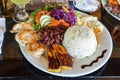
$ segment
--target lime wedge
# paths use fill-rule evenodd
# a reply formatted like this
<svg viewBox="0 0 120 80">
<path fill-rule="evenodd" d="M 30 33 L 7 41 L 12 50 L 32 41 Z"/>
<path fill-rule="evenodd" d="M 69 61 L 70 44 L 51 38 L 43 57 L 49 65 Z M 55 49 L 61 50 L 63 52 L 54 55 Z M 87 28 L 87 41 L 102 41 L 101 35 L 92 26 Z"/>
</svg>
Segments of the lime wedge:
<svg viewBox="0 0 120 80">
<path fill-rule="evenodd" d="M 84 0 L 79 0 L 79 2 L 82 2 Z"/>
<path fill-rule="evenodd" d="M 30 2 L 30 0 L 12 0 L 10 1 L 17 5 L 21 5 L 21 6 L 26 4 Z"/>
<path fill-rule="evenodd" d="M 120 0 L 118 0 L 117 1 L 120 5 Z"/>
</svg>

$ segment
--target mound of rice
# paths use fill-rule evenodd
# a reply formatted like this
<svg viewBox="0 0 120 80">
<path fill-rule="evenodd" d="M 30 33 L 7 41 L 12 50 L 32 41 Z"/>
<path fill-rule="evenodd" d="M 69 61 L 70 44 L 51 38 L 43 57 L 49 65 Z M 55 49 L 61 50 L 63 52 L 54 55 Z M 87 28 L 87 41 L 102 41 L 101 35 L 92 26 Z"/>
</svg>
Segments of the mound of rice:
<svg viewBox="0 0 120 80">
<path fill-rule="evenodd" d="M 62 43 L 63 45 L 66 49 L 69 54 L 73 57 L 78 59 L 82 59 L 89 56 L 93 55 L 96 50 L 97 46 L 97 42 L 96 37 L 94 33 L 89 27 L 83 26 L 73 26 L 69 28 L 68 28 L 64 35 L 64 38 Z"/>
</svg>

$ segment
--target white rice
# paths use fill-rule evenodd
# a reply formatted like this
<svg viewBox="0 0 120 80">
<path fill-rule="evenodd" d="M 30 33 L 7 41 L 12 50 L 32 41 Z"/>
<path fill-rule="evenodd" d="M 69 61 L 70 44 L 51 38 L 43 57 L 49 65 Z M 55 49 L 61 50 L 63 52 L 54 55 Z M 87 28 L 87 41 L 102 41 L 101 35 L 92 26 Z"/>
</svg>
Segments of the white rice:
<svg viewBox="0 0 120 80">
<path fill-rule="evenodd" d="M 68 28 L 64 35 L 64 38 L 62 43 L 63 45 L 66 49 L 69 54 L 73 57 L 78 59 L 82 59 L 87 57 L 93 55 L 96 50 L 97 46 L 97 42 L 96 37 L 94 33 L 89 27 L 83 26 L 73 26 L 69 28 Z"/>
</svg>

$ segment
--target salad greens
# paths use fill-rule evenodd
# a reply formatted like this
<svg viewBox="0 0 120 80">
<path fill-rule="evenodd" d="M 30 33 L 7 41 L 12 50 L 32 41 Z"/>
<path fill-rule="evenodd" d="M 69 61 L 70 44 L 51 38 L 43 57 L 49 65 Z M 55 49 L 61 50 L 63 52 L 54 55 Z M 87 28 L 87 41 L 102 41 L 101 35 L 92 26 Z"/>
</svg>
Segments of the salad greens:
<svg viewBox="0 0 120 80">
<path fill-rule="evenodd" d="M 82 15 L 77 11 L 75 11 L 76 18 L 77 17 L 82 17 Z"/>
<path fill-rule="evenodd" d="M 36 24 L 35 19 L 36 14 L 40 11 L 44 10 L 49 11 L 56 9 L 58 6 L 62 6 L 64 4 L 57 4 L 51 5 L 53 4 L 50 4 L 46 5 L 46 6 L 36 10 L 31 13 L 32 24 L 35 29 L 35 30 L 39 30 L 41 27 L 41 25 L 40 24 Z"/>
<path fill-rule="evenodd" d="M 31 13 L 32 24 L 36 31 L 37 30 L 41 28 L 41 25 L 40 24 L 36 24 L 35 19 L 36 14 L 43 9 L 38 9 L 36 10 L 35 11 Z"/>
<path fill-rule="evenodd" d="M 108 0 L 105 1 L 107 5 L 109 2 Z"/>
<path fill-rule="evenodd" d="M 63 7 L 61 6 L 60 7 L 57 7 L 57 9 L 54 10 L 54 11 L 52 12 L 52 17 L 54 17 L 55 19 L 60 20 L 60 19 L 63 19 L 65 22 L 68 22 L 72 26 L 72 25 L 75 25 L 76 22 L 76 16 L 74 11 L 74 8 L 73 7 L 70 7 L 65 9 L 69 10 L 67 11 L 63 9 Z M 69 12 L 68 12 L 69 11 Z"/>
<path fill-rule="evenodd" d="M 62 7 L 65 5 L 61 4 L 57 4 L 51 5 L 53 4 L 48 4 L 48 5 L 42 8 L 38 9 L 31 13 L 32 24 L 36 31 L 40 30 L 42 28 L 41 24 L 37 22 L 36 24 L 36 14 L 41 11 L 46 11 L 50 12 L 50 16 L 54 18 L 54 19 L 60 21 L 58 20 L 63 20 L 69 24 L 71 26 L 76 24 L 77 17 L 79 16 L 80 18 L 80 15 L 74 11 L 74 8 L 72 7 L 66 8 L 68 7 Z"/>
<path fill-rule="evenodd" d="M 120 5 L 120 0 L 118 0 L 117 1 Z"/>
</svg>

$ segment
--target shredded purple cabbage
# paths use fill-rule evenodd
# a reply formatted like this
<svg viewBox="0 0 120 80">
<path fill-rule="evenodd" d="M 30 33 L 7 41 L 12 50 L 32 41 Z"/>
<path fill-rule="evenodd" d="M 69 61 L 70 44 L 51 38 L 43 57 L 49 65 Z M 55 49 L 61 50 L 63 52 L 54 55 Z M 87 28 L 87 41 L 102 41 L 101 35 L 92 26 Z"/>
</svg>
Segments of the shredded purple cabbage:
<svg viewBox="0 0 120 80">
<path fill-rule="evenodd" d="M 59 7 L 53 11 L 52 16 L 53 17 L 58 20 L 61 19 L 62 19 L 71 24 L 71 25 L 75 25 L 76 21 L 76 18 L 74 10 L 71 6 L 71 8 L 68 8 L 69 12 L 69 13 L 64 11 L 62 7 L 61 6 Z"/>
</svg>

